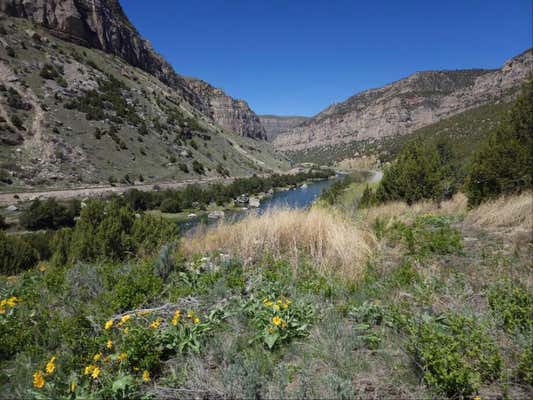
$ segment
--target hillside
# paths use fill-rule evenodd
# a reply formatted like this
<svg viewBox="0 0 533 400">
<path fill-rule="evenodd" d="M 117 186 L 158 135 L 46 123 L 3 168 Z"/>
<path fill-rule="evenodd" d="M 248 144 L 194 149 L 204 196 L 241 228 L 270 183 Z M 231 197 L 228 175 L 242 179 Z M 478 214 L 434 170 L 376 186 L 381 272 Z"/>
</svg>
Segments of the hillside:
<svg viewBox="0 0 533 400">
<path fill-rule="evenodd" d="M 262 125 L 265 128 L 267 140 L 272 141 L 279 135 L 286 132 L 291 129 L 301 124 L 306 121 L 309 117 L 297 116 L 287 116 L 265 115 L 260 115 L 259 118 Z"/>
<path fill-rule="evenodd" d="M 346 159 L 374 155 L 382 162 L 392 161 L 404 145 L 413 140 L 420 139 L 429 142 L 434 142 L 444 141 L 450 144 L 459 157 L 467 162 L 472 152 L 479 145 L 480 141 L 484 138 L 500 124 L 508 112 L 512 103 L 501 103 L 484 105 L 463 112 L 418 129 L 405 135 L 355 141 L 340 144 L 315 147 L 299 151 L 288 151 L 287 156 L 296 162 L 320 162 L 326 164 L 331 164 Z"/>
<path fill-rule="evenodd" d="M 179 76 L 139 35 L 123 13 L 117 1 L 99 1 L 91 16 L 86 13 L 86 1 L 66 1 L 71 6 L 55 7 L 53 2 L 39 2 L 50 15 L 44 17 L 38 7 L 31 8 L 27 2 L 0 1 L 0 10 L 27 18 L 15 18 L 4 15 L 0 20 L 0 171 L 0 190 L 15 190 L 37 186 L 41 187 L 104 183 L 115 181 L 132 182 L 142 180 L 149 182 L 207 177 L 239 176 L 285 169 L 288 163 L 264 141 L 265 133 L 258 118 L 243 100 L 235 100 L 203 81 Z"/>
<path fill-rule="evenodd" d="M 388 137 L 404 135 L 443 119 L 482 105 L 508 101 L 512 99 L 532 68 L 533 58 L 531 49 L 507 61 L 499 70 L 482 70 L 434 71 L 418 72 L 406 78 L 380 88 L 368 90 L 358 94 L 341 103 L 332 105 L 317 115 L 275 139 L 274 143 L 277 148 L 286 151 L 298 152 L 306 150 L 320 151 L 320 147 L 341 145 L 352 142 L 372 140 Z"/>
</svg>

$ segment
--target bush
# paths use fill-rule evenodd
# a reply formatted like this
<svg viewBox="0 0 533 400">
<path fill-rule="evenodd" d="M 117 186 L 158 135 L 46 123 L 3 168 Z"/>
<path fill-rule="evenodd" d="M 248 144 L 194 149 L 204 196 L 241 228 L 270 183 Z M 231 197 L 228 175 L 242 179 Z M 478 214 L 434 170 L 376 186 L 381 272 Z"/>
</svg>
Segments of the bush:
<svg viewBox="0 0 533 400">
<path fill-rule="evenodd" d="M 485 201 L 496 197 L 502 194 L 517 193 L 533 188 L 533 180 L 532 176 L 533 164 L 533 78 L 526 85 L 521 95 L 516 101 L 506 122 L 491 134 L 479 151 L 474 155 L 466 182 L 466 192 L 470 206 L 475 206 Z"/>
<path fill-rule="evenodd" d="M 158 219 L 149 215 L 143 215 L 137 218 L 134 211 L 129 207 L 121 205 L 117 199 L 107 202 L 94 200 L 87 203 L 87 207 L 83 208 L 78 221 L 67 244 L 68 250 L 68 260 L 72 262 L 79 261 L 90 261 L 105 259 L 117 261 L 124 260 L 133 255 L 148 255 L 158 250 L 163 243 L 175 240 L 177 236 L 177 226 L 162 219 Z M 60 250 L 64 251 L 63 243 Z M 58 257 L 62 258 L 61 253 Z"/>
<path fill-rule="evenodd" d="M 28 243 L 19 237 L 15 236 L 9 236 L 0 231 L 0 274 L 7 275 L 13 275 L 32 268 L 39 260 L 38 252 Z"/>
<path fill-rule="evenodd" d="M 167 198 L 162 201 L 160 207 L 160 211 L 166 213 L 177 213 L 181 211 L 180 203 L 179 198 L 175 197 L 171 198 Z"/>
<path fill-rule="evenodd" d="M 441 319 L 425 318 L 421 320 L 411 321 L 408 328 L 410 336 L 408 347 L 408 351 L 414 358 L 423 375 L 425 382 L 439 393 L 452 398 L 461 398 L 470 396 L 478 391 L 481 383 L 490 382 L 498 378 L 502 362 L 497 346 L 492 342 L 484 328 L 476 323 L 472 318 L 450 314 Z"/>
<path fill-rule="evenodd" d="M 9 225 L 8 224 L 6 221 L 4 216 L 0 215 L 0 230 L 2 230 L 7 229 Z"/>
<path fill-rule="evenodd" d="M 79 213 L 79 203 L 74 201 L 70 202 L 68 206 L 60 205 L 53 197 L 44 201 L 36 200 L 33 201 L 28 209 L 23 212 L 20 218 L 20 222 L 23 227 L 30 230 L 51 229 L 57 229 L 63 227 L 74 226 L 74 217 Z"/>
<path fill-rule="evenodd" d="M 201 175 L 205 174 L 205 170 L 203 165 L 199 162 L 196 160 L 194 160 L 192 164 L 193 171 L 200 175 Z"/>
<path fill-rule="evenodd" d="M 442 200 L 444 193 L 444 189 L 442 183 L 442 161 L 436 147 L 432 145 L 428 145 L 419 141 L 415 141 L 404 148 L 400 153 L 397 160 L 392 165 L 385 169 L 383 178 L 380 183 L 376 193 L 377 199 L 381 202 L 403 200 L 410 204 L 422 199 L 427 199 Z"/>
<path fill-rule="evenodd" d="M 518 282 L 505 281 L 497 284 L 490 289 L 488 293 L 488 299 L 490 307 L 500 320 L 503 325 L 507 330 L 512 331 L 516 329 L 521 330 L 529 330 L 533 329 L 533 295 Z"/>
</svg>

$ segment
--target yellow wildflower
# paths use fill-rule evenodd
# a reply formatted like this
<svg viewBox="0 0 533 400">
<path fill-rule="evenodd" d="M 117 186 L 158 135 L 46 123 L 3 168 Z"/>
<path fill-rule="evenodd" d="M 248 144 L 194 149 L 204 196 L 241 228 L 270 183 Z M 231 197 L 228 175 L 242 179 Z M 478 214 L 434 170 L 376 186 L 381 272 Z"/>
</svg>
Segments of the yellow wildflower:
<svg viewBox="0 0 533 400">
<path fill-rule="evenodd" d="M 143 370 L 142 378 L 144 382 L 149 382 L 151 378 L 150 377 L 150 372 L 146 370 L 144 372 Z"/>
<path fill-rule="evenodd" d="M 54 355 L 46 365 L 45 370 L 47 374 L 52 374 L 55 370 L 55 362 L 56 358 Z"/>
<path fill-rule="evenodd" d="M 112 320 L 108 320 L 105 324 L 105 330 L 109 330 L 113 325 L 113 320 L 111 319 Z"/>
<path fill-rule="evenodd" d="M 93 370 L 91 375 L 93 379 L 97 379 L 100 373 L 100 368 L 97 366 L 95 366 Z"/>
<path fill-rule="evenodd" d="M 273 303 L 270 300 L 266 299 L 266 301 L 263 301 L 264 305 L 267 307 L 271 307 Z"/>
<path fill-rule="evenodd" d="M 91 374 L 96 367 L 95 365 L 89 364 L 91 365 L 87 365 L 84 370 L 84 375 L 88 375 Z"/>
<path fill-rule="evenodd" d="M 473 400 L 481 400 L 481 397 L 478 395 L 474 397 Z"/>
<path fill-rule="evenodd" d="M 7 299 L 4 299 L 0 301 L 0 307 L 3 307 L 7 305 Z"/>
<path fill-rule="evenodd" d="M 284 329 L 287 327 L 287 323 L 284 321 L 282 321 L 281 328 Z"/>
<path fill-rule="evenodd" d="M 282 322 L 282 319 L 278 316 L 274 316 L 272 320 L 272 322 L 275 326 L 279 326 Z"/>
<path fill-rule="evenodd" d="M 120 319 L 120 321 L 117 325 L 118 327 L 119 325 L 119 327 L 123 325 L 131 319 L 131 315 L 129 314 L 125 315 Z"/>
<path fill-rule="evenodd" d="M 43 388 L 45 384 L 45 380 L 41 371 L 38 371 L 33 374 L 33 386 L 39 389 Z"/>
<path fill-rule="evenodd" d="M 127 334 L 128 334 L 129 330 L 129 327 L 125 327 L 127 328 L 124 328 L 124 333 Z"/>
<path fill-rule="evenodd" d="M 102 353 L 100 352 L 98 353 L 93 356 L 93 360 L 96 362 L 100 360 L 102 356 Z"/>
<path fill-rule="evenodd" d="M 157 329 L 160 326 L 161 322 L 161 318 L 158 318 L 152 322 L 149 326 L 149 327 L 153 329 Z"/>
<path fill-rule="evenodd" d="M 70 391 L 73 392 L 76 390 L 77 384 L 75 381 L 72 381 L 70 384 Z"/>
<path fill-rule="evenodd" d="M 47 269 L 46 264 L 41 262 L 42 263 L 39 263 L 38 267 L 39 271 L 44 273 L 46 270 Z"/>
<path fill-rule="evenodd" d="M 286 309 L 288 308 L 291 303 L 291 301 L 287 299 L 283 305 L 283 308 Z"/>
<path fill-rule="evenodd" d="M 193 310 L 189 310 L 187 313 L 187 317 L 189 318 L 193 318 L 195 316 L 195 312 Z"/>
<path fill-rule="evenodd" d="M 0 305 L 0 314 L 5 314 L 6 311 L 3 305 Z"/>
<path fill-rule="evenodd" d="M 174 314 L 172 319 L 172 323 L 175 327 L 177 325 L 181 317 L 181 313 L 180 310 L 177 310 Z"/>
<path fill-rule="evenodd" d="M 152 312 L 149 310 L 145 310 L 137 312 L 137 315 L 140 316 L 144 316 L 149 314 Z"/>
<path fill-rule="evenodd" d="M 17 302 L 19 301 L 17 297 L 13 296 L 9 298 L 8 298 L 6 302 L 6 304 L 10 306 L 11 307 L 15 307 Z"/>
<path fill-rule="evenodd" d="M 119 361 L 123 361 L 127 359 L 127 354 L 123 352 L 119 354 L 117 358 Z"/>
<path fill-rule="evenodd" d="M 200 318 L 196 317 L 193 318 L 193 323 L 196 324 L 200 323 Z"/>
<path fill-rule="evenodd" d="M 112 359 L 111 358 L 109 355 L 107 356 L 103 359 L 104 364 L 105 363 L 110 363 L 108 362 Z"/>
<path fill-rule="evenodd" d="M 112 340 L 109 339 L 106 344 L 106 348 L 109 349 L 111 349 L 113 347 L 113 343 Z"/>
<path fill-rule="evenodd" d="M 280 310 L 280 306 L 277 304 L 275 304 L 274 303 L 273 308 L 275 311 L 279 311 Z"/>
</svg>

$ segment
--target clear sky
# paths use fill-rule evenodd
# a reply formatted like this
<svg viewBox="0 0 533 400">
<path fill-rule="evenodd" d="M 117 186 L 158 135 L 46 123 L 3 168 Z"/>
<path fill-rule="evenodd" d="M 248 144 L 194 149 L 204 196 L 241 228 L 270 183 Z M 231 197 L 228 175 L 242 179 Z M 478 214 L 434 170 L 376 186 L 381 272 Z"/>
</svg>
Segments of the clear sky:
<svg viewBox="0 0 533 400">
<path fill-rule="evenodd" d="M 222 89 L 232 96 L 246 100 L 257 114 L 298 115 L 313 115 L 332 103 L 341 101 L 361 90 L 380 86 L 421 70 L 476 68 L 496 68 L 509 58 L 532 46 L 532 0 L 264 0 L 120 0 L 128 16 L 143 36 L 151 41 L 154 48 L 164 56 L 180 74 L 200 78 Z"/>
</svg>

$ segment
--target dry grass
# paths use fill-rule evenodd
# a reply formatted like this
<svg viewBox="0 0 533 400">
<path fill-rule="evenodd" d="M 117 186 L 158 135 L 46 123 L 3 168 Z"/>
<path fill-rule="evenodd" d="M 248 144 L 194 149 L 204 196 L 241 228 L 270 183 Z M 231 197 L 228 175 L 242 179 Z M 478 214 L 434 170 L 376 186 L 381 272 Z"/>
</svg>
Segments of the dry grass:
<svg viewBox="0 0 533 400">
<path fill-rule="evenodd" d="M 369 223 L 373 223 L 377 218 L 388 219 L 396 218 L 398 220 L 405 222 L 410 222 L 417 216 L 430 213 L 436 215 L 452 215 L 465 214 L 467 207 L 467 199 L 464 194 L 458 193 L 452 199 L 440 203 L 440 205 L 434 202 L 426 201 L 416 203 L 410 206 L 403 202 L 392 202 L 359 211 L 360 216 Z"/>
<path fill-rule="evenodd" d="M 376 242 L 374 236 L 369 231 L 360 229 L 340 215 L 323 209 L 313 209 L 309 211 L 297 210 L 281 210 L 270 212 L 260 216 L 252 215 L 234 224 L 221 223 L 217 227 L 183 240 L 182 249 L 186 255 L 219 251 L 242 257 L 248 265 L 268 254 L 276 259 L 287 258 L 291 260 L 293 267 L 297 268 L 298 262 L 302 257 L 309 257 L 315 266 L 325 273 L 334 271 L 349 279 L 356 279 L 360 276 Z"/>
<path fill-rule="evenodd" d="M 465 221 L 473 225 L 486 228 L 511 228 L 516 230 L 529 231 L 533 231 L 533 192 L 527 192 L 520 195 L 510 196 L 504 196 L 489 202 L 483 204 L 469 212 Z"/>
</svg>

